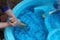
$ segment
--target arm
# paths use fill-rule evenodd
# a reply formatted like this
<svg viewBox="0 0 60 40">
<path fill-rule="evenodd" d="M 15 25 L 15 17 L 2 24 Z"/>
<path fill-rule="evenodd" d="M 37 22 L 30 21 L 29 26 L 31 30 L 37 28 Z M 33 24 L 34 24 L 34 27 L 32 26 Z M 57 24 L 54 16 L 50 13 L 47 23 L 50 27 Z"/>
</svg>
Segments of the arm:
<svg viewBox="0 0 60 40">
<path fill-rule="evenodd" d="M 9 23 L 5 22 L 0 22 L 0 28 L 4 28 L 9 26 Z"/>
<path fill-rule="evenodd" d="M 17 18 L 12 14 L 14 13 L 10 10 L 12 9 L 8 9 L 8 10 L 4 12 L 10 17 L 12 17 Z"/>
<path fill-rule="evenodd" d="M 16 18 L 15 17 L 13 14 L 9 5 L 9 0 L 0 0 L 0 7 L 2 11 L 3 12 L 7 14 L 8 16 Z"/>
<path fill-rule="evenodd" d="M 12 18 L 11 22 L 12 20 L 13 22 L 14 23 L 9 22 L 10 24 L 10 25 L 14 26 L 17 22 L 18 20 L 17 19 L 13 14 L 11 10 L 11 9 L 8 4 L 10 3 L 6 3 L 10 1 L 8 0 L 1 0 L 1 5 L 2 3 L 1 8 L 2 12 L 6 13 L 10 18 L 8 19 Z"/>
<path fill-rule="evenodd" d="M 2 11 L 2 12 L 6 13 L 9 17 L 9 20 L 11 18 L 15 19 L 13 20 L 16 24 L 17 20 L 15 16 L 14 16 L 12 12 L 10 7 L 9 7 L 8 3 L 9 5 L 8 1 L 9 3 L 9 0 L 0 0 L 0 4 L 1 2 L 0 7 Z"/>
</svg>

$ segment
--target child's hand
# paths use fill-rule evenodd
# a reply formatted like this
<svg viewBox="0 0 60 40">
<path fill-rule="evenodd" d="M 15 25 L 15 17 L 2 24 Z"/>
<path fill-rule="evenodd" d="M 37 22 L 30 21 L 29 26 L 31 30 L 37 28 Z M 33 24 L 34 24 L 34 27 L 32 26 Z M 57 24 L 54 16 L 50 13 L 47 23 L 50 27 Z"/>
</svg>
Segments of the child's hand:
<svg viewBox="0 0 60 40">
<path fill-rule="evenodd" d="M 16 18 L 12 17 L 13 18 L 10 18 L 8 23 L 13 26 L 15 26 L 17 24 L 18 20 Z"/>
<path fill-rule="evenodd" d="M 15 18 L 10 18 L 8 23 L 13 26 L 14 26 L 18 25 L 22 28 L 26 26 L 27 25 L 23 23 L 19 20 Z"/>
</svg>

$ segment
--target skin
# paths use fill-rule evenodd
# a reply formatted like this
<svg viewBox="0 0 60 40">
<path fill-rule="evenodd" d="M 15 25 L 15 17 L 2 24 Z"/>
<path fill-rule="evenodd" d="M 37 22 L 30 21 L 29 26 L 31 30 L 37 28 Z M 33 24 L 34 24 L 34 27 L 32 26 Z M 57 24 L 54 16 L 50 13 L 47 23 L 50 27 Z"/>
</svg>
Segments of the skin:
<svg viewBox="0 0 60 40">
<path fill-rule="evenodd" d="M 5 13 L 11 18 L 9 18 L 9 22 L 0 22 L 0 28 L 4 28 L 10 26 L 10 25 L 15 26 L 16 23 L 17 23 L 17 20 L 16 17 L 14 16 L 12 12 L 11 9 L 8 10 Z M 14 23 L 11 23 L 11 21 Z M 12 19 L 11 19 L 12 18 Z M 3 25 L 4 24 L 4 25 Z"/>
<path fill-rule="evenodd" d="M 12 11 L 10 10 L 12 9 L 9 9 L 3 13 L 6 13 L 9 17 L 9 22 L 0 22 L 0 28 L 4 28 L 10 26 L 10 25 L 15 26 L 15 25 L 17 22 L 17 18 L 14 16 Z M 9 0 L 0 0 L 0 5 L 1 7 L 8 6 Z M 13 23 L 10 22 L 13 21 Z M 12 18 L 12 19 L 11 20 L 11 18 Z"/>
<path fill-rule="evenodd" d="M 12 11 L 10 10 L 12 9 L 9 9 L 4 12 L 5 13 L 9 16 L 9 18 L 8 22 L 0 22 L 0 28 L 4 28 L 10 26 L 15 26 L 17 23 L 21 26 L 25 26 L 25 24 L 20 21 L 18 21 L 18 19 L 14 16 Z M 0 7 L 10 6 L 9 5 L 9 0 L 0 0 Z"/>
</svg>

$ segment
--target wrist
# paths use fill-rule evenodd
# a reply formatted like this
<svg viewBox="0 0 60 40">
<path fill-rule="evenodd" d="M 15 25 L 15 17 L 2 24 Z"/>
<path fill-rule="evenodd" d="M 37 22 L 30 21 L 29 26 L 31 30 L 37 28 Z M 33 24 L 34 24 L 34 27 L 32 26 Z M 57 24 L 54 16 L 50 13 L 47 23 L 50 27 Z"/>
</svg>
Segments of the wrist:
<svg viewBox="0 0 60 40">
<path fill-rule="evenodd" d="M 10 26 L 9 22 L 7 22 L 7 26 Z"/>
</svg>

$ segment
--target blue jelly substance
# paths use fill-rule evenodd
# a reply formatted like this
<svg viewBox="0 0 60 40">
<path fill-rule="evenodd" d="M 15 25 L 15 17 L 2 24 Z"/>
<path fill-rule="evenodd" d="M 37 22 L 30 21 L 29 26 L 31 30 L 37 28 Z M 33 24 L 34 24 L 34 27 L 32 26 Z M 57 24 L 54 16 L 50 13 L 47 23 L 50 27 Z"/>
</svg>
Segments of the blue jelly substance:
<svg viewBox="0 0 60 40">
<path fill-rule="evenodd" d="M 44 21 L 46 21 L 47 29 L 50 31 L 54 29 L 56 29 L 60 28 L 60 10 L 56 10 L 56 11 L 52 13 L 52 14 L 45 18 L 47 19 Z M 47 25 L 47 23 L 48 23 L 48 24 Z"/>
<path fill-rule="evenodd" d="M 43 18 L 41 18 L 41 21 L 37 19 L 39 18 L 36 17 L 36 15 L 33 15 L 35 14 L 27 10 L 24 12 L 26 12 L 23 16 L 19 17 L 20 19 L 21 20 L 27 24 L 27 26 L 25 28 L 21 29 L 20 30 L 17 26 L 14 31 L 15 31 L 15 35 L 16 39 L 21 40 L 29 40 L 27 39 L 32 40 L 46 40 L 47 35 L 47 31 L 45 27 L 43 22 Z"/>
</svg>

